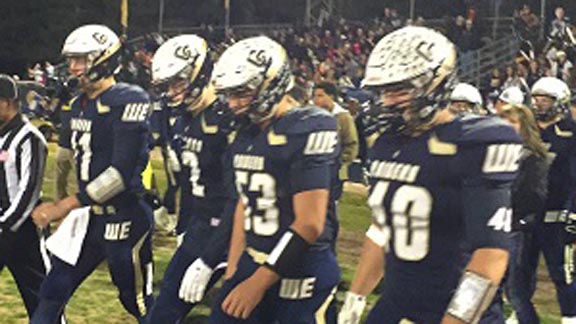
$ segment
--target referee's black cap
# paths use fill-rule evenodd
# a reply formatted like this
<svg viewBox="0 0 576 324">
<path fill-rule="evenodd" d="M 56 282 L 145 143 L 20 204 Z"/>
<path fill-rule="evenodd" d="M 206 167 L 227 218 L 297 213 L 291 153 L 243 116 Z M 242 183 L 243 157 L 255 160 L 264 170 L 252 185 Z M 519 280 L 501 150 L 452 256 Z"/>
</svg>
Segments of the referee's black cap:
<svg viewBox="0 0 576 324">
<path fill-rule="evenodd" d="M 13 78 L 8 75 L 4 74 L 0 74 L 0 99 L 14 99 L 14 100 L 18 98 L 18 90 L 16 82 Z"/>
</svg>

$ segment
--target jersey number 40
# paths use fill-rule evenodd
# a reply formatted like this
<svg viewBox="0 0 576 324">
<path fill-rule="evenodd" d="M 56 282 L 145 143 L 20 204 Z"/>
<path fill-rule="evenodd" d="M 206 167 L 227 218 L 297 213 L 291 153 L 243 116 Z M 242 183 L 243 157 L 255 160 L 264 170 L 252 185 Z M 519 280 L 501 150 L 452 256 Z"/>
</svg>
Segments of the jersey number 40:
<svg viewBox="0 0 576 324">
<path fill-rule="evenodd" d="M 423 259 L 429 252 L 430 224 L 430 216 L 432 209 L 433 198 L 426 188 L 412 185 L 401 185 L 393 194 L 390 207 L 392 215 L 391 224 L 394 235 L 394 252 L 398 258 L 408 261 L 418 261 Z M 372 210 L 374 221 L 379 225 L 385 228 L 387 233 L 390 233 L 390 226 L 386 221 L 387 217 L 383 202 L 386 194 L 389 188 L 390 182 L 386 181 L 379 181 L 374 187 L 367 202 Z"/>
</svg>

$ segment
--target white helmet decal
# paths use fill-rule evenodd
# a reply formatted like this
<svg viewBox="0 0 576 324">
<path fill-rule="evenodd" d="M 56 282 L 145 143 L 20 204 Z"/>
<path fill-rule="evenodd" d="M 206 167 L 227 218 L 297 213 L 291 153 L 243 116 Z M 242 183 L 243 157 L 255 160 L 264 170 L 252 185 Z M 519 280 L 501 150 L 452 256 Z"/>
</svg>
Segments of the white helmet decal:
<svg viewBox="0 0 576 324">
<path fill-rule="evenodd" d="M 195 35 L 181 35 L 170 39 L 161 45 L 155 53 L 152 60 L 152 82 L 157 84 L 168 80 L 178 75 L 188 67 L 191 67 L 190 81 L 194 80 L 201 68 L 208 54 L 208 46 L 206 41 L 200 37 Z"/>
<path fill-rule="evenodd" d="M 273 115 L 273 107 L 292 86 L 292 76 L 288 57 L 284 48 L 274 40 L 264 36 L 259 36 L 242 40 L 229 47 L 221 56 L 214 68 L 212 79 L 217 92 L 224 93 L 239 91 L 257 91 L 256 96 L 248 109 L 248 116 L 254 123 L 263 120 Z"/>
<path fill-rule="evenodd" d="M 454 72 L 456 61 L 456 50 L 454 45 L 443 35 L 429 28 L 411 26 L 400 29 L 385 36 L 377 43 L 368 60 L 363 86 L 384 86 L 395 83 L 416 81 L 415 87 L 428 83 L 437 73 L 445 74 Z"/>
<path fill-rule="evenodd" d="M 63 46 L 62 53 L 63 56 L 85 55 L 93 54 L 97 55 L 116 46 L 120 46 L 120 41 L 117 35 L 110 29 L 106 26 L 102 25 L 86 25 L 78 28 L 71 33 L 66 39 Z"/>
</svg>

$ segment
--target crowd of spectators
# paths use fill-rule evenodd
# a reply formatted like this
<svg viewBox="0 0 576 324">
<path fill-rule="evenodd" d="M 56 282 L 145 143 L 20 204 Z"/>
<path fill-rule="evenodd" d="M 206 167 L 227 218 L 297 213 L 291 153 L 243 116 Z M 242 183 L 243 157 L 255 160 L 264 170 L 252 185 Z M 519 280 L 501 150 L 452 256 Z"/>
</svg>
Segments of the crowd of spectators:
<svg viewBox="0 0 576 324">
<path fill-rule="evenodd" d="M 324 82 L 336 84 L 343 93 L 362 94 L 357 90 L 364 73 L 364 69 L 370 52 L 378 40 L 388 33 L 405 25 L 430 25 L 423 18 L 419 17 L 413 21 L 402 16 L 394 8 L 386 8 L 381 17 L 369 21 L 358 22 L 341 19 L 337 21 L 329 21 L 321 28 L 283 28 L 264 31 L 285 46 L 291 59 L 297 83 L 311 96 L 314 85 Z M 540 28 L 540 20 L 531 10 L 529 6 L 524 5 L 515 12 L 515 28 L 520 38 L 526 41 L 528 45 L 518 60 L 502 69 L 495 69 L 481 84 L 480 88 L 485 97 L 496 94 L 511 86 L 517 86 L 526 91 L 541 76 L 556 76 L 566 81 L 575 89 L 574 57 L 571 51 L 570 41 L 572 36 L 569 32 L 569 20 L 561 7 L 555 10 L 555 18 L 550 24 L 546 45 L 537 47 Z M 456 44 L 462 53 L 480 48 L 486 40 L 484 24 L 474 8 L 469 8 L 466 12 L 454 17 L 444 17 L 441 22 L 435 21 L 433 27 L 442 31 Z M 165 38 L 157 34 L 152 34 L 142 38 L 137 42 L 128 42 L 126 59 L 120 78 L 148 88 L 150 77 L 150 63 L 155 50 Z M 31 65 L 27 72 L 27 78 L 50 89 L 47 93 L 50 98 L 58 93 L 57 84 L 63 83 L 62 69 L 47 62 Z M 229 30 L 225 33 L 210 26 L 206 26 L 198 33 L 208 40 L 213 51 L 215 58 L 230 44 L 245 36 L 239 31 Z M 40 96 L 31 96 L 41 103 Z M 43 101 L 43 105 L 52 106 Z"/>
<path fill-rule="evenodd" d="M 516 60 L 502 69 L 497 68 L 493 69 L 490 75 L 481 83 L 480 88 L 485 97 L 495 96 L 511 86 L 519 87 L 526 95 L 535 82 L 540 78 L 546 76 L 556 77 L 566 82 L 570 88 L 576 91 L 576 72 L 574 68 L 576 57 L 574 50 L 576 46 L 576 42 L 571 31 L 572 26 L 562 7 L 555 8 L 555 18 L 550 24 L 544 39 L 538 39 L 542 26 L 539 18 L 533 13 L 528 5 L 523 5 L 515 14 L 515 29 L 519 36 L 524 42 L 520 52 Z"/>
</svg>

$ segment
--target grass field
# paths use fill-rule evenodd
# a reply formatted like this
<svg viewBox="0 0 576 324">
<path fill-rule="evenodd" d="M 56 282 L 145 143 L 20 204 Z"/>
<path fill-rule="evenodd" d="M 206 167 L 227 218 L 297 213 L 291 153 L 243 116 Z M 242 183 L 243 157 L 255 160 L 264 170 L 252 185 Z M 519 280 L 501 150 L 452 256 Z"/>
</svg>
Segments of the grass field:
<svg viewBox="0 0 576 324">
<path fill-rule="evenodd" d="M 104 263 L 87 279 L 77 291 L 66 309 L 67 318 L 71 324 L 126 324 L 137 323 L 124 310 L 116 297 L 117 293 L 115 287 L 111 284 L 107 268 Z M 369 211 L 365 204 L 365 190 L 356 186 L 347 186 L 343 197 L 339 205 L 339 212 L 341 223 L 341 230 L 338 246 L 338 254 L 343 276 L 343 281 L 340 287 L 342 291 L 348 287 L 354 273 L 364 233 L 370 221 Z M 3 271 L 0 275 L 0 324 L 27 324 L 26 314 L 15 285 L 8 271 Z M 560 323 L 559 311 L 557 306 L 554 286 L 548 279 L 548 274 L 542 265 L 538 274 L 538 290 L 534 300 L 544 324 L 556 324 Z M 165 269 L 175 248 L 175 239 L 159 235 L 155 237 L 155 285 L 159 287 Z M 53 155 L 55 148 L 51 145 L 49 158 L 44 181 L 44 196 L 48 199 L 53 198 L 54 176 L 54 166 Z M 194 309 L 185 323 L 206 323 L 206 316 L 209 312 L 210 295 L 208 301 L 202 306 Z M 153 159 L 153 165 L 156 170 L 162 170 L 161 160 Z M 162 172 L 157 172 L 161 190 L 165 183 Z M 369 307 L 375 302 L 376 296 L 369 299 Z M 339 293 L 338 298 L 342 299 L 343 293 Z"/>
</svg>

